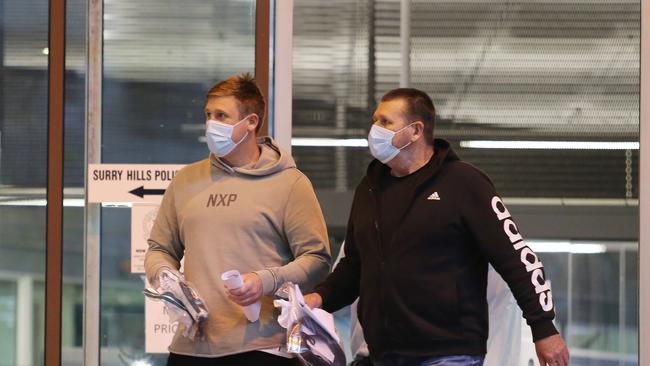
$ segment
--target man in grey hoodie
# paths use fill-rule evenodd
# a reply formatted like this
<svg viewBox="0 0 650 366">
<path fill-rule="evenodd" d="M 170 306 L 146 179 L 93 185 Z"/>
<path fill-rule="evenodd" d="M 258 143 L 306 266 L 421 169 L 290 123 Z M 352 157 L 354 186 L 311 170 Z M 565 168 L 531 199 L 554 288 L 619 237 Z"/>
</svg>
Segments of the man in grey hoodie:
<svg viewBox="0 0 650 366">
<path fill-rule="evenodd" d="M 183 336 L 183 326 L 179 326 L 170 348 L 169 365 L 286 365 L 299 364 L 280 349 L 285 340 L 285 330 L 276 322 L 277 314 L 272 303 L 272 295 L 285 281 L 293 281 L 305 291 L 325 278 L 330 269 L 331 259 L 326 228 L 321 210 L 310 182 L 297 168 L 292 158 L 268 137 L 256 138 L 264 117 L 265 103 L 263 97 L 250 74 L 231 77 L 215 85 L 208 93 L 205 107 L 207 144 L 211 153 L 208 158 L 189 165 L 177 173 L 166 191 L 150 237 L 145 262 L 146 275 L 155 286 L 162 269 L 178 270 L 184 257 L 184 278 L 195 287 L 207 304 L 209 316 L 204 327 L 205 338 L 192 340 Z M 236 290 L 226 290 L 219 276 L 232 268 L 242 272 L 243 286 Z M 260 319 L 252 323 L 245 318 L 242 308 L 260 301 L 261 305 Z"/>
</svg>

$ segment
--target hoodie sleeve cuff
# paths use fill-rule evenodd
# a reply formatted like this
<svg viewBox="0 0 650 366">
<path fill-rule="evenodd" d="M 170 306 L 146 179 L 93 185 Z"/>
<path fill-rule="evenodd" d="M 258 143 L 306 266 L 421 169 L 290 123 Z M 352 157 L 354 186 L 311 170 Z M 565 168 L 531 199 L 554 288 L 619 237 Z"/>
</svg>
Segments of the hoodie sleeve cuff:
<svg viewBox="0 0 650 366">
<path fill-rule="evenodd" d="M 277 284 L 275 276 L 272 271 L 268 269 L 253 272 L 261 279 L 262 283 L 262 289 L 264 295 L 272 295 L 275 293 Z"/>
<path fill-rule="evenodd" d="M 533 337 L 533 342 L 537 342 L 537 341 L 559 333 L 553 324 L 552 320 L 548 320 L 544 319 L 546 320 L 541 320 L 534 323 L 530 325 Z"/>
</svg>

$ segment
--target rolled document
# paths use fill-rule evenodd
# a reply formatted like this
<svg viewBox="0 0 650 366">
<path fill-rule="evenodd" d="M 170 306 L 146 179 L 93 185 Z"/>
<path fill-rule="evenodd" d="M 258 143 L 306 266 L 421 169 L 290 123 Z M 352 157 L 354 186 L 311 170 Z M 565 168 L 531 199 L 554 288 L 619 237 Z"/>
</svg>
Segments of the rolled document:
<svg viewBox="0 0 650 366">
<path fill-rule="evenodd" d="M 240 274 L 239 270 L 231 270 L 223 273 L 221 277 L 222 280 L 228 289 L 231 290 L 237 289 L 243 286 L 243 281 Z M 247 306 L 242 307 L 246 317 L 250 322 L 254 322 L 258 320 L 261 306 L 259 301 L 255 303 Z"/>
</svg>

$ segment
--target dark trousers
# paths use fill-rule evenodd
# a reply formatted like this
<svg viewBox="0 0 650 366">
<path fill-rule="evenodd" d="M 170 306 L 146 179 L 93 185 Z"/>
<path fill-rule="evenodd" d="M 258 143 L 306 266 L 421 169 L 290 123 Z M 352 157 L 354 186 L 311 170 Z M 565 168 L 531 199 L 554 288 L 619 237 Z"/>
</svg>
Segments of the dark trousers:
<svg viewBox="0 0 650 366">
<path fill-rule="evenodd" d="M 484 356 L 467 355 L 435 356 L 432 357 L 428 356 L 418 357 L 399 355 L 386 355 L 380 360 L 374 362 L 374 366 L 483 366 Z"/>
<path fill-rule="evenodd" d="M 215 358 L 188 356 L 170 353 L 167 364 L 167 366 L 248 366 L 254 366 L 258 365 L 265 366 L 300 366 L 301 364 L 297 358 L 290 359 L 259 351 L 253 351 L 244 353 Z"/>
</svg>

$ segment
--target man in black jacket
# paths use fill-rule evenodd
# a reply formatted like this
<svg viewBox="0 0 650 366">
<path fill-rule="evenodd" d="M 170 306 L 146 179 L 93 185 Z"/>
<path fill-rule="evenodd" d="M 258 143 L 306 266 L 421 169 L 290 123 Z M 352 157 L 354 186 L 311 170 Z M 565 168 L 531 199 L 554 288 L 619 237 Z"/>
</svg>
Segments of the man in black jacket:
<svg viewBox="0 0 650 366">
<path fill-rule="evenodd" d="M 567 365 L 569 356 L 566 346 L 553 324 L 554 310 L 551 292 L 540 260 L 522 238 L 510 214 L 488 177 L 475 167 L 460 160 L 446 141 L 433 138 L 435 108 L 427 94 L 419 90 L 402 88 L 385 93 L 375 112 L 368 140 L 371 153 L 375 157 L 355 192 L 347 229 L 345 255 L 334 272 L 305 299 L 308 305 L 334 312 L 359 298 L 358 315 L 375 365 L 481 365 L 485 354 L 488 329 L 486 290 L 488 262 L 492 264 L 509 285 L 531 328 L 541 366 Z"/>
</svg>

